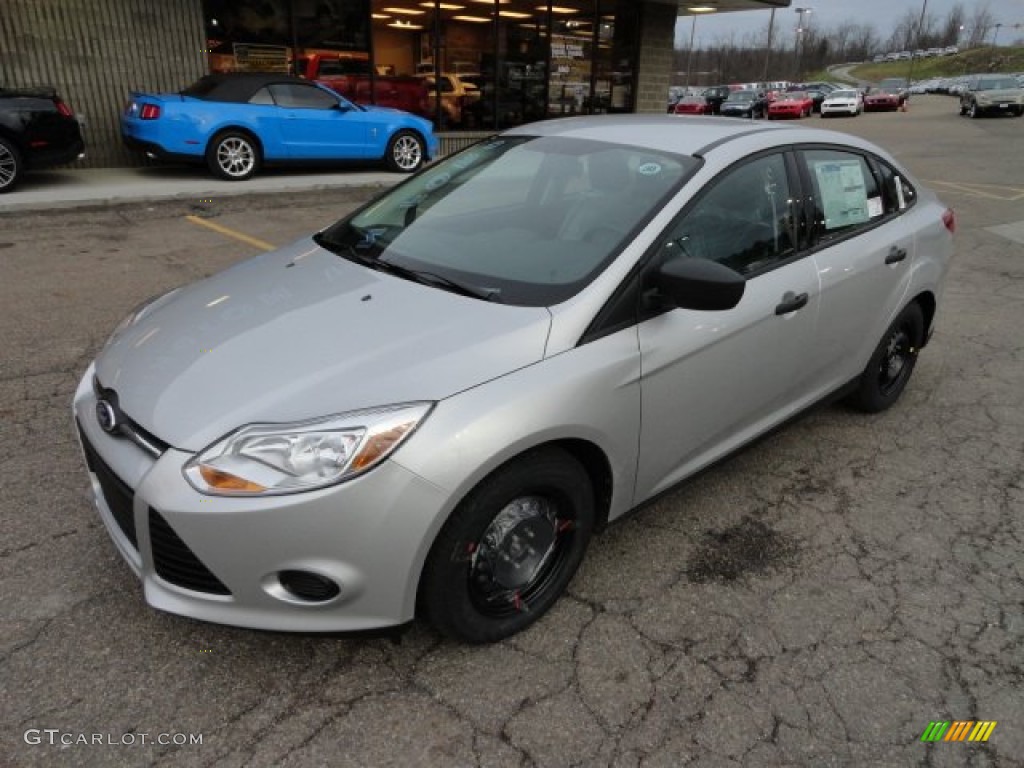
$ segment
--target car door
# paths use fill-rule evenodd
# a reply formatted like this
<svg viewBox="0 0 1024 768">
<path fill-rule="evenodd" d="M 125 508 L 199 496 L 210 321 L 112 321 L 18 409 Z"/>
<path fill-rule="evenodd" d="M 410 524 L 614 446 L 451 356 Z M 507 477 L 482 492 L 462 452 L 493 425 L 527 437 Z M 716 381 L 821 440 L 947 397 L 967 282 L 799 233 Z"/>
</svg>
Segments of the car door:
<svg viewBox="0 0 1024 768">
<path fill-rule="evenodd" d="M 808 194 L 809 243 L 821 286 L 818 328 L 812 364 L 819 389 L 837 388 L 859 374 L 895 312 L 900 308 L 910 284 L 910 271 L 915 249 L 913 230 L 905 225 L 904 213 L 914 202 L 914 191 L 889 164 L 884 179 L 877 161 L 869 160 L 867 155 L 843 149 L 806 148 L 797 155 Z"/>
<path fill-rule="evenodd" d="M 330 92 L 311 84 L 297 83 L 279 83 L 268 86 L 278 109 L 277 115 L 279 134 L 288 157 L 298 160 L 363 158 L 367 156 L 366 126 L 361 117 L 364 113 L 349 105 Z"/>
<path fill-rule="evenodd" d="M 711 259 L 746 276 L 745 293 L 735 309 L 707 312 L 678 309 L 656 312 L 638 325 L 643 371 L 641 384 L 642 414 L 636 493 L 637 502 L 659 492 L 785 418 L 800 406 L 808 387 L 806 373 L 813 344 L 818 300 L 818 276 L 812 259 L 802 257 L 797 240 L 794 182 L 786 155 L 772 152 L 725 171 L 666 231 L 651 268 L 673 258 Z"/>
</svg>

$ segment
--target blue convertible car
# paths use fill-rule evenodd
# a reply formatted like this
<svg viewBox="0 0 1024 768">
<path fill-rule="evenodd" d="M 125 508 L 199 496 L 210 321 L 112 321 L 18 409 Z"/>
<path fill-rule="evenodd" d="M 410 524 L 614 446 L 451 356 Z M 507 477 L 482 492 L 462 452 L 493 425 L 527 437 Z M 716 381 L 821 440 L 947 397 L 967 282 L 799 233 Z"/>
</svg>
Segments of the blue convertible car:
<svg viewBox="0 0 1024 768">
<path fill-rule="evenodd" d="M 343 160 L 383 160 L 392 171 L 411 173 L 437 154 L 438 143 L 429 121 L 401 111 L 355 105 L 329 89 L 301 78 L 269 73 L 209 74 L 178 94 L 153 94 L 133 92 L 121 120 L 121 134 L 126 145 L 156 158 L 206 163 L 213 174 L 230 181 L 250 178 L 265 163 L 304 163 Z"/>
</svg>

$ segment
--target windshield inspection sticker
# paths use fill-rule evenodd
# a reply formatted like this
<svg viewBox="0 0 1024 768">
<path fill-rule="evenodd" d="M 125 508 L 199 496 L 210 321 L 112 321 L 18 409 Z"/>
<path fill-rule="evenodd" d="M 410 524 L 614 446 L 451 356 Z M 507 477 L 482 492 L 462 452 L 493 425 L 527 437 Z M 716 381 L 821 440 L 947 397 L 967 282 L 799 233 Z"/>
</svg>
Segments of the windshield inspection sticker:
<svg viewBox="0 0 1024 768">
<path fill-rule="evenodd" d="M 636 171 L 643 176 L 652 176 L 660 174 L 662 170 L 662 166 L 660 164 L 652 162 L 641 164 Z"/>
</svg>

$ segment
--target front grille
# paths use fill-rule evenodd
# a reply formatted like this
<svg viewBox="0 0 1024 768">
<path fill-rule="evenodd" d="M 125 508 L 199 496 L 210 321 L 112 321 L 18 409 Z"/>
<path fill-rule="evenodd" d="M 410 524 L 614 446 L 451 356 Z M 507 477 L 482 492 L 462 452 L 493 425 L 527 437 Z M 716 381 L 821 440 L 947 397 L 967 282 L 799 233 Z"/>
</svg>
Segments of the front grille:
<svg viewBox="0 0 1024 768">
<path fill-rule="evenodd" d="M 80 436 L 88 467 L 96 476 L 106 503 L 115 521 L 122 532 L 137 550 L 138 547 L 136 529 L 133 511 L 133 490 L 117 476 L 95 451 L 79 427 Z"/>
<path fill-rule="evenodd" d="M 230 590 L 201 562 L 158 511 L 149 507 L 149 525 L 151 545 L 154 563 L 157 574 L 167 582 L 194 591 L 223 595 L 231 595 Z"/>
</svg>

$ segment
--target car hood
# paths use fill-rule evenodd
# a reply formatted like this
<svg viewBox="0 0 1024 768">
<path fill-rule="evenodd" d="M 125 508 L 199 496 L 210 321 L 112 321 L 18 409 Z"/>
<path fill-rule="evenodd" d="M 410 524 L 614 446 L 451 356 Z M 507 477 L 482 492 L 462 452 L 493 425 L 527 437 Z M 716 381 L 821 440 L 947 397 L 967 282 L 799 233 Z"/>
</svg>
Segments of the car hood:
<svg viewBox="0 0 1024 768">
<path fill-rule="evenodd" d="M 307 239 L 286 248 L 250 259 L 214 276 L 181 289 L 138 313 L 136 320 L 112 337 L 97 359 L 96 372 L 102 387 L 115 389 L 121 409 L 144 428 L 176 448 L 199 451 L 234 428 L 250 423 L 299 421 L 363 408 L 404 402 L 438 400 L 541 360 L 551 324 L 550 313 L 543 307 L 513 307 L 467 297 L 374 271 L 336 256 Z"/>
</svg>

